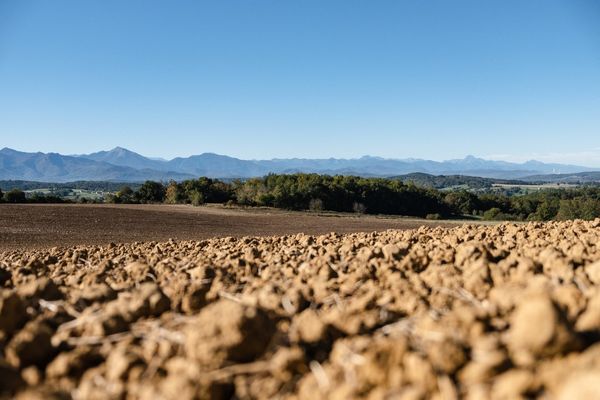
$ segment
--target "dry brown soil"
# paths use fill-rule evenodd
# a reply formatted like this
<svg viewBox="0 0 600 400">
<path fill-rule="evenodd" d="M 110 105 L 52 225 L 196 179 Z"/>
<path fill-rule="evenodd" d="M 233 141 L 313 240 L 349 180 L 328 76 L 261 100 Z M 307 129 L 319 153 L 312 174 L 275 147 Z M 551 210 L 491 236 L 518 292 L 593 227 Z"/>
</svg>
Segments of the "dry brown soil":
<svg viewBox="0 0 600 400">
<path fill-rule="evenodd" d="M 600 398 L 600 219 L 590 221 L 471 226 L 315 236 L 298 235 L 141 243 L 0 252 L 0 397 L 23 399 L 355 399 L 508 399 L 535 398 L 564 400 Z"/>
<path fill-rule="evenodd" d="M 342 233 L 391 229 L 408 229 L 426 225 L 451 225 L 456 223 L 400 218 L 327 214 L 316 215 L 311 213 L 291 212 L 269 209 L 242 209 L 206 206 L 201 207 L 160 205 L 22 205 L 0 204 L 0 250 L 32 248 L 43 248 L 68 245 L 122 243 L 135 241 L 197 240 L 213 237 L 282 235 L 295 233 L 322 234 L 334 231 Z"/>
</svg>

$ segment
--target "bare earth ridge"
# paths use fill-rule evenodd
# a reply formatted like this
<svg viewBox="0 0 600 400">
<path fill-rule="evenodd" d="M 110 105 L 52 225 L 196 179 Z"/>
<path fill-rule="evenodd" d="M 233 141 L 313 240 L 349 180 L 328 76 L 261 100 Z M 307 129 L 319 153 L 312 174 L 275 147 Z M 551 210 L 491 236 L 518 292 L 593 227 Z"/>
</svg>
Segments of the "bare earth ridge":
<svg viewBox="0 0 600 400">
<path fill-rule="evenodd" d="M 600 219 L 589 222 L 581 221 L 480 226 L 470 225 L 367 233 L 229 238 L 73 247 L 64 249 L 8 251 L 0 254 L 0 387 L 6 398 L 16 395 L 18 399 L 187 399 L 252 398 L 313 399 L 509 399 L 538 397 L 548 399 L 598 399 L 597 385 L 600 374 Z"/>
</svg>

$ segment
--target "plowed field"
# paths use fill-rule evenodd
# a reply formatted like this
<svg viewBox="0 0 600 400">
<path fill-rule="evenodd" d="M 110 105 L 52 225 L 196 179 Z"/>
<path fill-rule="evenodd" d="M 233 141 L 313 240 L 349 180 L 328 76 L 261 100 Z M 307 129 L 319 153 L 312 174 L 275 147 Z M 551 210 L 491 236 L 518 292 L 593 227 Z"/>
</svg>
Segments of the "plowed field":
<svg viewBox="0 0 600 400">
<path fill-rule="evenodd" d="M 0 254 L 0 388 L 4 396 L 22 399 L 267 399 L 516 399 L 520 398 L 569 399 L 598 399 L 600 391 L 600 220 L 553 223 L 509 224 L 376 232 L 370 233 L 224 238 L 195 241 L 173 241 L 13 251 Z"/>
<path fill-rule="evenodd" d="M 268 209 L 240 209 L 208 206 L 200 207 L 169 205 L 107 205 L 43 204 L 22 205 L 0 204 L 0 250 L 32 248 L 43 248 L 68 245 L 121 243 L 138 241 L 197 240 L 223 236 L 278 235 L 301 233 L 312 234 L 322 234 L 332 232 L 368 232 L 378 230 L 415 228 L 424 224 L 431 226 L 442 225 L 449 226 L 458 223 L 428 221 L 416 219 L 326 214 L 291 212 Z"/>
</svg>

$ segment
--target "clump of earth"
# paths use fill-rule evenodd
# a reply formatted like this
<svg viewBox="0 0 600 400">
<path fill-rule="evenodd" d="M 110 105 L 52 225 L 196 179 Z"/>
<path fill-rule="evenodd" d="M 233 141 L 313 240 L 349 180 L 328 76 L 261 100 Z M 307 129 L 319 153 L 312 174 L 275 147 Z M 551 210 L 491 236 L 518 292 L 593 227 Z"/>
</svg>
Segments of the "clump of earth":
<svg viewBox="0 0 600 400">
<path fill-rule="evenodd" d="M 600 220 L 434 228 L 339 235 L 224 238 L 199 241 L 133 243 L 0 253 L 0 397 L 23 399 L 261 399 L 515 399 L 520 398 L 571 399 L 600 399 Z"/>
</svg>

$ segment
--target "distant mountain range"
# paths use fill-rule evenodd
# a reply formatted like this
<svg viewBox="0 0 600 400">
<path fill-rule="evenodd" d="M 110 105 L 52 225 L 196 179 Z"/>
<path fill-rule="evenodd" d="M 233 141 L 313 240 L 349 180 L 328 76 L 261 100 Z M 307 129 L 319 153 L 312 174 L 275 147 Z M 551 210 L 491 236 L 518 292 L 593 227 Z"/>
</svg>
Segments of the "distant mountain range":
<svg viewBox="0 0 600 400">
<path fill-rule="evenodd" d="M 364 176 L 394 176 L 412 173 L 423 173 L 435 175 L 462 175 L 501 179 L 516 179 L 539 180 L 540 176 L 551 174 L 558 175 L 554 180 L 559 180 L 562 174 L 568 174 L 572 181 L 574 174 L 594 172 L 594 169 L 572 165 L 542 163 L 538 161 L 529 161 L 521 164 L 502 161 L 487 160 L 471 156 L 460 159 L 444 161 L 436 161 L 417 159 L 387 159 L 378 157 L 366 156 L 356 159 L 301 159 L 243 160 L 227 156 L 209 153 L 165 160 L 146 157 L 121 147 L 117 147 L 111 150 L 81 155 L 63 155 L 56 153 L 26 153 L 7 148 L 0 150 L 0 180 L 17 180 L 63 182 L 83 180 L 100 181 L 138 182 L 146 180 L 180 180 L 203 176 L 215 178 L 245 178 L 261 176 L 271 173 L 294 173 L 299 172 L 329 174 L 348 174 Z"/>
<path fill-rule="evenodd" d="M 67 156 L 56 153 L 27 153 L 5 148 L 0 151 L 0 179 L 59 182 L 87 180 L 133 182 L 148 180 L 165 180 L 172 179 L 181 180 L 195 177 L 192 175 L 170 171 L 163 171 L 144 168 L 134 168 L 101 161 L 97 161 L 77 156 Z"/>
</svg>

